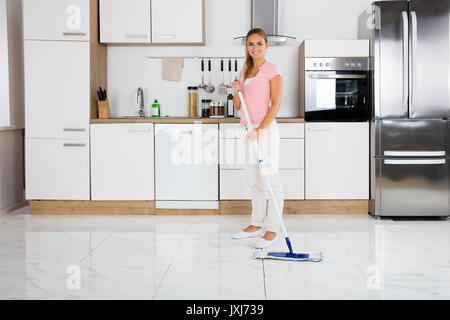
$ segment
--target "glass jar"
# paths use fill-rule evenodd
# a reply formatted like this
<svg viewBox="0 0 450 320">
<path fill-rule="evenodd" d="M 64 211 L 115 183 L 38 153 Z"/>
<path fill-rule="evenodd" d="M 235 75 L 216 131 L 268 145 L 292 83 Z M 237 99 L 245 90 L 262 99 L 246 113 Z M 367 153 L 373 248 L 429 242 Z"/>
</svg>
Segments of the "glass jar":
<svg viewBox="0 0 450 320">
<path fill-rule="evenodd" d="M 191 117 L 196 117 L 197 115 L 197 95 L 198 87 L 188 87 L 188 116 Z"/>
<path fill-rule="evenodd" d="M 215 103 L 214 101 L 210 101 L 209 104 L 210 116 L 215 116 Z"/>
<path fill-rule="evenodd" d="M 209 105 L 211 101 L 210 99 L 202 99 L 202 117 L 209 117 L 210 115 L 210 109 Z"/>
<path fill-rule="evenodd" d="M 218 104 L 217 109 L 218 107 L 217 114 L 219 116 L 224 116 L 224 103 L 222 102 L 218 102 Z"/>
</svg>

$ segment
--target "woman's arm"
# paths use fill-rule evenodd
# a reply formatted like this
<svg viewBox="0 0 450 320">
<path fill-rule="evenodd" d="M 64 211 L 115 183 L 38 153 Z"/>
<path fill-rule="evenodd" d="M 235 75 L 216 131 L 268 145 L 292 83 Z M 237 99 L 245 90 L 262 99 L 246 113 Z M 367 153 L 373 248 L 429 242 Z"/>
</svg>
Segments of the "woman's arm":
<svg viewBox="0 0 450 320">
<path fill-rule="evenodd" d="M 240 110 L 241 106 L 241 103 L 239 95 L 237 93 L 234 95 L 233 102 L 234 107 L 236 110 Z"/>
<path fill-rule="evenodd" d="M 242 85 L 239 81 L 235 81 L 232 83 L 232 87 L 235 93 L 235 95 L 233 99 L 234 108 L 237 110 L 240 110 L 241 106 L 241 102 L 238 94 L 238 90 L 242 90 Z"/>
</svg>

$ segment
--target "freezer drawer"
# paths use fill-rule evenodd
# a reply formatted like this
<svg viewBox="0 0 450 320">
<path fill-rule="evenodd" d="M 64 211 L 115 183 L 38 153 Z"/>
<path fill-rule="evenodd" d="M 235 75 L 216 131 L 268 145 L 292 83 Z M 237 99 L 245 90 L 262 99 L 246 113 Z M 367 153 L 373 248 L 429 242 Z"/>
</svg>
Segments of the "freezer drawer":
<svg viewBox="0 0 450 320">
<path fill-rule="evenodd" d="M 391 159 L 375 159 L 376 183 L 376 189 L 375 206 L 371 210 L 371 214 L 379 216 L 449 216 L 449 159 L 441 158 L 399 158 Z"/>
<path fill-rule="evenodd" d="M 413 157 L 436 156 L 447 157 L 449 154 L 449 142 L 450 122 L 447 120 L 416 120 L 411 119 L 407 120 L 385 120 L 375 121 L 374 130 L 371 135 L 375 135 L 375 155 L 383 157 L 397 156 L 409 156 Z M 433 151 L 436 154 L 428 154 Z M 409 154 L 403 152 L 414 152 Z M 398 152 L 405 153 L 402 155 Z"/>
</svg>

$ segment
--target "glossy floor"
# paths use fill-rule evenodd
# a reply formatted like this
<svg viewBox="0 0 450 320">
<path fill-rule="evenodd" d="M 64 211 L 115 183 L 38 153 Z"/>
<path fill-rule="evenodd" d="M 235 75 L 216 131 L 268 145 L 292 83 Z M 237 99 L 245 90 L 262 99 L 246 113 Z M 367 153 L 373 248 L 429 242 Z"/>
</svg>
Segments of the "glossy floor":
<svg viewBox="0 0 450 320">
<path fill-rule="evenodd" d="M 11 213 L 0 216 L 0 299 L 450 299 L 450 220 L 377 220 L 368 215 L 286 215 L 285 219 L 295 251 L 323 251 L 324 259 L 321 263 L 251 260 L 255 239 L 231 240 L 231 234 L 248 224 L 249 216 L 30 216 L 28 206 Z M 276 245 L 276 249 L 285 251 L 285 244 L 281 242 Z"/>
</svg>

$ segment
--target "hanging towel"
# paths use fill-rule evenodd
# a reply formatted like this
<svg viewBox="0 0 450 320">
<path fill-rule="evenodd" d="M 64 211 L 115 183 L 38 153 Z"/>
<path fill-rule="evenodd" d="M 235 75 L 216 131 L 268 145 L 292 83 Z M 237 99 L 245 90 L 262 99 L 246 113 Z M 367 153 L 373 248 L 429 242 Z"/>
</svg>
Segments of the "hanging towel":
<svg viewBox="0 0 450 320">
<path fill-rule="evenodd" d="M 181 57 L 165 57 L 164 59 L 163 57 L 162 76 L 163 80 L 172 81 L 180 81 L 181 79 L 182 73 L 182 69 L 184 66 L 184 59 Z"/>
</svg>

